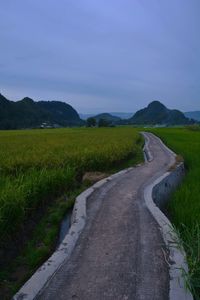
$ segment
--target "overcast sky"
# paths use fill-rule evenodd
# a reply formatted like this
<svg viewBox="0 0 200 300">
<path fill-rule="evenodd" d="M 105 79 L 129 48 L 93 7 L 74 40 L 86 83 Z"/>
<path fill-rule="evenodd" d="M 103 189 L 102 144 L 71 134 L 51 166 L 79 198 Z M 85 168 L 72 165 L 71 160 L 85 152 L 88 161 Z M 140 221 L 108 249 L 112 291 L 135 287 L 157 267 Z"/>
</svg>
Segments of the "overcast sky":
<svg viewBox="0 0 200 300">
<path fill-rule="evenodd" d="M 28 96 L 36 100 L 61 100 L 69 103 L 80 112 L 85 113 L 111 111 L 133 112 L 145 106 L 152 100 L 159 100 L 170 108 L 176 108 L 186 111 L 200 109 L 200 0 L 16 0 L 0 0 L 0 92 L 12 101 Z"/>
</svg>

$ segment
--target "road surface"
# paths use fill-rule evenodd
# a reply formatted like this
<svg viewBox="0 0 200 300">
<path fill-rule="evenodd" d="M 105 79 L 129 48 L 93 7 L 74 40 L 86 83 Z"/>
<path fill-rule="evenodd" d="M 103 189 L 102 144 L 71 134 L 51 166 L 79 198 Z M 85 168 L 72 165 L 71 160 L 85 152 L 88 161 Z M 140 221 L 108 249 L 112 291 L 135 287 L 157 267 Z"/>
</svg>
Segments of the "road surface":
<svg viewBox="0 0 200 300">
<path fill-rule="evenodd" d="M 151 134 L 147 134 L 149 138 L 149 148 L 153 157 L 152 162 L 147 162 L 133 169 L 127 173 L 107 183 L 98 190 L 94 192 L 88 200 L 87 207 L 87 212 L 88 218 L 84 229 L 79 238 L 73 253 L 68 261 L 59 269 L 41 295 L 36 299 L 45 300 L 53 300 L 57 299 L 74 300 L 127 300 L 131 299 L 140 300 L 169 300 L 169 277 L 168 266 L 166 261 L 167 253 L 158 225 L 149 212 L 145 204 L 143 192 L 146 185 L 152 182 L 166 171 L 173 162 L 173 156 L 159 141 L 156 137 Z"/>
</svg>

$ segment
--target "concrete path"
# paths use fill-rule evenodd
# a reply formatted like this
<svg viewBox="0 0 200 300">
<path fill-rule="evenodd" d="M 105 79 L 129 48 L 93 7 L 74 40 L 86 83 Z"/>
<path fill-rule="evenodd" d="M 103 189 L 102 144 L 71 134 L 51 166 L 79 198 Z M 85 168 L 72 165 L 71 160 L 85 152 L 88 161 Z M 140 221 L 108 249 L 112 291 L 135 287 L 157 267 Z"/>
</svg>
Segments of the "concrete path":
<svg viewBox="0 0 200 300">
<path fill-rule="evenodd" d="M 87 220 L 86 225 L 69 260 L 61 267 L 51 280 L 49 284 L 38 299 L 47 300 L 61 299 L 86 300 L 105 300 L 109 299 L 122 300 L 134 299 L 137 300 L 169 300 L 169 274 L 166 259 L 168 255 L 157 224 L 149 212 L 145 205 L 143 192 L 145 187 L 165 172 L 174 161 L 173 155 L 162 145 L 156 137 L 151 134 L 147 134 L 149 139 L 149 148 L 153 157 L 153 160 L 135 168 L 123 175 L 107 183 L 98 190 L 94 192 L 88 200 L 87 207 Z"/>
</svg>

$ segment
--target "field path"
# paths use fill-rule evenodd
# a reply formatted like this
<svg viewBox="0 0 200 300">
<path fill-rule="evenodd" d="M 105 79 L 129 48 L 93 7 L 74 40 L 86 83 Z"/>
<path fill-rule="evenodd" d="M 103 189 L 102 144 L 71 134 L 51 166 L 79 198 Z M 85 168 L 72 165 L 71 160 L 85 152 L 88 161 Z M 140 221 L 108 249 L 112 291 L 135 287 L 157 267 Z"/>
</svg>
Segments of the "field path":
<svg viewBox="0 0 200 300">
<path fill-rule="evenodd" d="M 165 173 L 174 160 L 172 155 L 160 142 L 156 137 L 149 133 L 145 133 L 149 140 L 149 148 L 153 159 L 137 167 L 105 184 L 98 190 L 93 193 L 88 200 L 87 207 L 87 212 L 88 218 L 84 229 L 79 238 L 75 248 L 70 258 L 59 270 L 51 280 L 50 283 L 40 296 L 39 299 L 46 300 L 64 299 L 83 300 L 105 300 L 109 299 L 120 300 L 126 300 L 130 299 L 141 300 L 165 300 L 169 299 L 169 277 L 168 266 L 165 259 L 167 255 L 164 243 L 158 226 L 146 207 L 144 199 L 144 188 L 160 176 Z"/>
</svg>

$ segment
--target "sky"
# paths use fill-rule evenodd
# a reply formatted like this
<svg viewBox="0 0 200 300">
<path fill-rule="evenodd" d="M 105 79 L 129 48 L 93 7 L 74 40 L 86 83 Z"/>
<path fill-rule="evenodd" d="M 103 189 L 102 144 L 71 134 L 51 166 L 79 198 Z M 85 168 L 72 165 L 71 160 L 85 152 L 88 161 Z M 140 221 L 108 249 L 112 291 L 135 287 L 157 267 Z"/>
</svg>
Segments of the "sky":
<svg viewBox="0 0 200 300">
<path fill-rule="evenodd" d="M 0 92 L 10 100 L 18 100 L 28 95 L 35 100 L 59 100 L 69 103 L 80 113 L 95 113 L 116 111 L 121 112 L 133 112 L 148 105 L 152 100 L 158 100 L 170 108 L 176 108 L 183 111 L 200 110 L 200 0 L 194 0 L 41 0 L 0 0 Z"/>
</svg>

